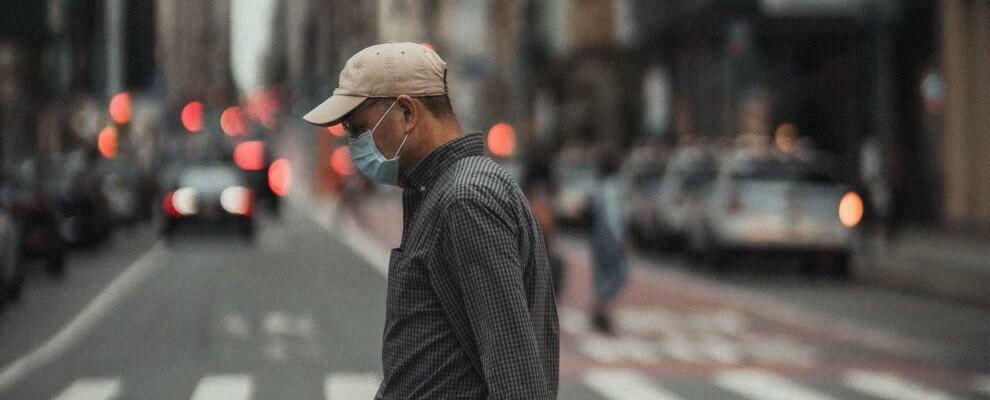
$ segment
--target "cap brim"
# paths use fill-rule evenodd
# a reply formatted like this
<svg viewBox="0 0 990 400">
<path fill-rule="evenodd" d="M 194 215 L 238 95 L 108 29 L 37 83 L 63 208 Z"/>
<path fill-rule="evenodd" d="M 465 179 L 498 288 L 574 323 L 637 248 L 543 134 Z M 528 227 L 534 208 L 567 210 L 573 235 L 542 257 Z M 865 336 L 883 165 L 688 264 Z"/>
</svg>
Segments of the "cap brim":
<svg viewBox="0 0 990 400">
<path fill-rule="evenodd" d="M 366 97 L 339 95 L 334 95 L 303 116 L 304 120 L 312 124 L 319 126 L 330 126 L 340 122 L 341 119 L 360 105 L 363 101 L 367 99 Z"/>
</svg>

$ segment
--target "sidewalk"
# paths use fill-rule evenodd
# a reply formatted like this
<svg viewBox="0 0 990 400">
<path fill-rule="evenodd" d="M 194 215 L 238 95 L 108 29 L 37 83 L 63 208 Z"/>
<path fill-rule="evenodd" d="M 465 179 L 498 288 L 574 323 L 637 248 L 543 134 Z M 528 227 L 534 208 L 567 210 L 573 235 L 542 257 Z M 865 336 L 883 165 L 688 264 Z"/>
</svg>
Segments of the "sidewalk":
<svg viewBox="0 0 990 400">
<path fill-rule="evenodd" d="M 972 233 L 955 233 L 931 229 L 909 228 L 900 233 L 897 238 L 886 244 L 873 242 L 866 246 L 869 250 L 862 256 L 856 271 L 857 279 L 895 287 L 973 302 L 981 306 L 990 306 L 990 235 L 982 236 Z"/>
</svg>

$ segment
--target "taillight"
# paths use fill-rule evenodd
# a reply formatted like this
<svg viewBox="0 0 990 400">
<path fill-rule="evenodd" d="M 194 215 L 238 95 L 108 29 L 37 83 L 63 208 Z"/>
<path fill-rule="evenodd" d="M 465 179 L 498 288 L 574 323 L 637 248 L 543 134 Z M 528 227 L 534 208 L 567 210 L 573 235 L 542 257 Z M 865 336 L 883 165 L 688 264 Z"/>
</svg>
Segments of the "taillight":
<svg viewBox="0 0 990 400">
<path fill-rule="evenodd" d="M 170 217 L 175 218 L 181 217 L 181 214 L 176 209 L 174 205 L 173 197 L 175 192 L 169 191 L 165 196 L 163 200 L 163 209 L 166 214 Z"/>
</svg>

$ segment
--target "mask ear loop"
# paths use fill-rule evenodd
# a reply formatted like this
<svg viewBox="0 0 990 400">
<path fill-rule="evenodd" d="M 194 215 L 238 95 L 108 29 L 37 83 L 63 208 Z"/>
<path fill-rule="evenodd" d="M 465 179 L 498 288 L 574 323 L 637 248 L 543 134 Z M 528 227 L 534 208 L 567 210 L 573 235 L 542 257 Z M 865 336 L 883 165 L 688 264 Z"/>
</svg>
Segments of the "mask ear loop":
<svg viewBox="0 0 990 400">
<path fill-rule="evenodd" d="M 376 123 L 371 130 L 372 134 L 383 121 L 390 111 L 394 106 L 396 104 L 397 100 L 396 100 L 388 107 L 386 111 L 380 118 Z"/>
<path fill-rule="evenodd" d="M 400 144 L 400 145 L 395 154 L 391 159 L 396 159 L 399 155 L 404 144 L 408 138 L 408 134 L 409 136 L 408 132 L 404 137 L 403 141 Z"/>
<path fill-rule="evenodd" d="M 384 119 L 397 102 L 397 98 L 387 109 L 385 113 L 379 119 L 371 130 L 371 135 L 373 136 L 374 131 L 378 129 L 376 128 L 382 123 Z M 406 134 L 403 139 L 401 143 L 394 156 L 389 160 L 397 158 L 401 150 L 408 137 L 408 134 Z"/>
</svg>

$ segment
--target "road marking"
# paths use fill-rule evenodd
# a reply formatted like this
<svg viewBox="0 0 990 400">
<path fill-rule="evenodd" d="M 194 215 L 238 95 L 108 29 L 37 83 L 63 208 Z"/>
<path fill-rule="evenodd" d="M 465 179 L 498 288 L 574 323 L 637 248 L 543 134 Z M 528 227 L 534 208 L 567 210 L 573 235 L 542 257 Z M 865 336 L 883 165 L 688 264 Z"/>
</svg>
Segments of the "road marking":
<svg viewBox="0 0 990 400">
<path fill-rule="evenodd" d="M 753 370 L 741 370 L 721 373 L 716 376 L 715 381 L 718 386 L 747 398 L 763 400 L 832 400 L 832 398 L 777 375 L 765 372 Z"/>
<path fill-rule="evenodd" d="M 378 390 L 380 379 L 377 374 L 372 374 L 331 374 L 326 377 L 324 385 L 325 398 L 329 400 L 352 399 L 370 399 L 374 398 Z"/>
<path fill-rule="evenodd" d="M 60 331 L 43 344 L 0 370 L 0 394 L 29 374 L 47 365 L 74 345 L 101 320 L 105 318 L 111 309 L 129 294 L 149 276 L 156 271 L 162 263 L 156 260 L 163 254 L 165 245 L 159 240 L 154 246 L 143 254 L 118 276 Z"/>
<path fill-rule="evenodd" d="M 389 251 L 361 228 L 354 226 L 353 221 L 345 215 L 340 215 L 347 211 L 341 211 L 337 202 L 327 202 L 328 206 L 323 209 L 316 206 L 310 216 L 317 224 L 348 247 L 369 264 L 384 277 L 388 276 Z"/>
<path fill-rule="evenodd" d="M 192 400 L 243 400 L 250 399 L 254 389 L 254 384 L 250 377 L 246 375 L 216 375 L 214 376 L 208 376 L 202 379 L 193 393 Z"/>
<path fill-rule="evenodd" d="M 791 302 L 784 301 L 756 290 L 737 287 L 730 284 L 698 277 L 687 272 L 655 268 L 636 268 L 636 265 L 654 264 L 659 261 L 635 254 L 629 254 L 632 267 L 630 279 L 637 279 L 636 275 L 644 276 L 666 282 L 672 287 L 680 287 L 693 298 L 700 297 L 718 299 L 756 316 L 770 320 L 826 332 L 834 335 L 898 354 L 912 354 L 916 355 L 935 354 L 944 351 L 944 347 L 927 341 L 906 337 L 898 333 L 880 328 L 865 326 L 860 322 L 800 306 Z M 560 237 L 557 243 L 561 250 L 589 260 L 589 249 L 585 242 L 572 235 Z"/>
<path fill-rule="evenodd" d="M 981 393 L 990 395 L 990 375 L 985 375 L 983 376 L 979 376 L 973 379 L 972 384 L 972 388 L 976 391 Z"/>
<path fill-rule="evenodd" d="M 583 381 L 585 385 L 591 388 L 607 399 L 612 400 L 681 400 L 679 397 L 656 385 L 643 375 L 630 370 L 595 370 L 585 375 Z"/>
<path fill-rule="evenodd" d="M 113 378 L 88 378 L 76 380 L 65 390 L 58 395 L 54 400 L 110 400 L 118 397 L 121 390 L 121 385 L 119 379 Z"/>
<path fill-rule="evenodd" d="M 853 370 L 844 375 L 843 380 L 846 385 L 862 393 L 879 398 L 897 400 L 950 400 L 955 398 L 947 394 L 904 379 L 895 375 L 861 370 Z"/>
</svg>

